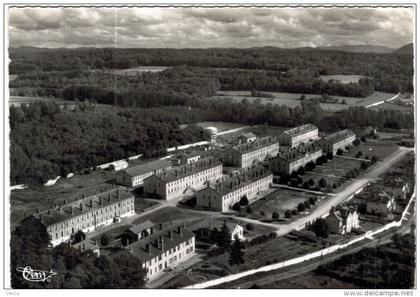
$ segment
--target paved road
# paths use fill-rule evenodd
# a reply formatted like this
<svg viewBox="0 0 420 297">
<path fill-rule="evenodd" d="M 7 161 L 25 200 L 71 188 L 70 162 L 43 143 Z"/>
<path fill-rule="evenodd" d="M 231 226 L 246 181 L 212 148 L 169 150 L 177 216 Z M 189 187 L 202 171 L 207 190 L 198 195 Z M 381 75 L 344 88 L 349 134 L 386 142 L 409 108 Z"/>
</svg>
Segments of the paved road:
<svg viewBox="0 0 420 297">
<path fill-rule="evenodd" d="M 360 245 L 323 257 L 322 261 L 319 259 L 312 260 L 296 266 L 286 271 L 279 271 L 277 272 L 273 271 L 268 275 L 255 276 L 253 280 L 249 281 L 245 280 L 239 283 L 235 282 L 235 285 L 227 286 L 222 288 L 248 288 L 255 284 L 261 286 L 276 282 L 277 281 L 290 278 L 314 270 L 321 264 L 330 263 L 346 254 L 355 253 L 364 248 L 372 247 L 385 244 L 391 242 L 392 237 L 395 233 L 404 234 L 410 231 L 411 224 L 415 221 L 416 216 L 412 215 L 401 227 L 393 231 L 380 236 L 378 235 L 372 240 Z"/>
</svg>

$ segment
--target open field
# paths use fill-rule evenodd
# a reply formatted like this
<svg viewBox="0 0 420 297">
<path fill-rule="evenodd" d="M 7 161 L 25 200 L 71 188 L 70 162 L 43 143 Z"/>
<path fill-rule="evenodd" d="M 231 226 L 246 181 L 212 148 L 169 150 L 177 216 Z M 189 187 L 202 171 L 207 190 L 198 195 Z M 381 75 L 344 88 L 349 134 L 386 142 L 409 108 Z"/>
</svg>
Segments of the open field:
<svg viewBox="0 0 420 297">
<path fill-rule="evenodd" d="M 224 122 L 208 121 L 210 122 L 199 122 L 195 124 L 203 128 L 213 127 L 217 128 L 218 132 L 222 132 L 225 131 L 242 127 L 247 126 L 245 125 L 236 123 Z"/>
<path fill-rule="evenodd" d="M 169 68 L 170 67 L 164 66 L 140 66 L 138 67 L 126 69 L 115 69 L 107 70 L 111 73 L 117 75 L 130 76 L 134 76 L 138 74 L 138 73 L 149 72 L 160 72 Z"/>
<path fill-rule="evenodd" d="M 330 81 L 331 80 L 339 81 L 341 83 L 345 84 L 354 83 L 358 83 L 361 78 L 363 78 L 363 76 L 357 75 L 320 75 L 320 79 L 326 82 Z"/>
<path fill-rule="evenodd" d="M 361 159 L 365 159 L 367 156 L 370 160 L 374 155 L 378 157 L 380 161 L 390 155 L 398 149 L 398 146 L 394 143 L 390 141 L 373 140 L 369 139 L 365 142 L 356 147 L 352 147 L 348 152 L 344 152 L 342 156 L 350 157 L 354 157 L 359 151 L 363 153 L 362 154 Z M 340 157 L 340 161 L 342 160 Z"/>
<path fill-rule="evenodd" d="M 263 104 L 267 104 L 269 103 L 279 105 L 285 105 L 292 108 L 300 105 L 301 101 L 300 98 L 303 94 L 294 93 L 272 92 L 263 92 L 275 96 L 275 98 L 253 97 L 250 95 L 250 91 L 220 91 L 217 96 L 209 97 L 209 99 L 230 99 L 234 101 L 239 102 L 245 99 L 252 102 L 257 100 Z M 351 106 L 365 106 L 391 98 L 396 94 L 377 92 L 365 98 L 335 96 L 331 96 L 338 99 L 340 103 L 344 99 L 347 104 L 331 103 L 321 103 L 321 107 L 325 110 L 332 111 L 336 111 L 349 108 Z M 322 95 L 314 94 L 305 94 L 306 99 L 318 97 Z"/>
<path fill-rule="evenodd" d="M 58 98 L 44 97 L 34 97 L 14 96 L 10 96 L 9 99 L 9 105 L 18 106 L 22 104 L 27 104 L 37 102 L 53 102 L 58 104 L 69 105 L 74 105 L 75 103 L 71 101 L 67 101 L 63 99 Z"/>
</svg>

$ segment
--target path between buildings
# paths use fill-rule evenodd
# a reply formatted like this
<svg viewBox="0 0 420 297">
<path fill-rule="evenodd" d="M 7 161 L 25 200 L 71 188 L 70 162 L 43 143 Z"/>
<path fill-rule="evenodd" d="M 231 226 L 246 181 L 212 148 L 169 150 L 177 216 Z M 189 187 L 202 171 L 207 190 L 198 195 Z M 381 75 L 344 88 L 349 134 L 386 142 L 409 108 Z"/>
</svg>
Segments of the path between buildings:
<svg viewBox="0 0 420 297">
<path fill-rule="evenodd" d="M 369 161 L 371 160 L 361 159 L 363 158 L 358 158 L 346 156 L 342 156 L 336 155 L 335 157 L 344 159 L 348 159 L 353 160 L 362 161 L 367 162 L 365 161 Z"/>
<path fill-rule="evenodd" d="M 305 192 L 313 194 L 322 195 L 334 196 L 337 194 L 323 192 L 319 191 L 308 190 L 306 189 L 295 187 L 293 187 L 281 184 L 274 184 L 271 186 L 278 188 L 283 188 L 298 191 Z"/>
</svg>

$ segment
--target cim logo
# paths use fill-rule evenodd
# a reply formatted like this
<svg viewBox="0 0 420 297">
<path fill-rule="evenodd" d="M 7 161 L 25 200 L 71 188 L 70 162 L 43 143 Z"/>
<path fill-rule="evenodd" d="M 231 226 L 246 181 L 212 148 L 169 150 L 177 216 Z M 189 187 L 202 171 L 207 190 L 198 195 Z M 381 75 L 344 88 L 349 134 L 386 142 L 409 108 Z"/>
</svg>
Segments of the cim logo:
<svg viewBox="0 0 420 297">
<path fill-rule="evenodd" d="M 25 267 L 18 267 L 16 270 L 19 272 L 21 272 L 24 279 L 29 281 L 36 282 L 46 282 L 44 281 L 50 282 L 52 277 L 53 276 L 57 274 L 57 273 L 52 270 L 49 271 L 37 270 L 32 269 L 29 265 Z"/>
</svg>

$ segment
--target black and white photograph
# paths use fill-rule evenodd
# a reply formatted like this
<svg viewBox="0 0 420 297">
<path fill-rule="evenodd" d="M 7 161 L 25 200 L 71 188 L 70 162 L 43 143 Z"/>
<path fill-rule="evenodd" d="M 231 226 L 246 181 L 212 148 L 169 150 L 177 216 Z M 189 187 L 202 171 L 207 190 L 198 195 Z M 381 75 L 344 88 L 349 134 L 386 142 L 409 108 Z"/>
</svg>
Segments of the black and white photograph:
<svg viewBox="0 0 420 297">
<path fill-rule="evenodd" d="M 222 289 L 219 294 L 230 293 L 225 289 L 244 289 L 255 297 L 256 289 L 266 289 L 267 294 L 346 296 L 417 296 L 416 159 L 416 27 L 417 5 L 413 2 L 404 3 L 257 4 L 186 4 L 50 3 L 11 3 L 3 5 L 3 172 L 3 291 L 12 296 L 43 296 L 55 288 L 54 295 L 67 293 L 66 289 L 122 289 L 112 294 L 149 294 L 155 289 L 177 289 L 199 293 L 208 289 Z M 81 295 L 94 294 L 96 290 L 70 292 Z"/>
</svg>

